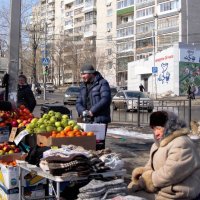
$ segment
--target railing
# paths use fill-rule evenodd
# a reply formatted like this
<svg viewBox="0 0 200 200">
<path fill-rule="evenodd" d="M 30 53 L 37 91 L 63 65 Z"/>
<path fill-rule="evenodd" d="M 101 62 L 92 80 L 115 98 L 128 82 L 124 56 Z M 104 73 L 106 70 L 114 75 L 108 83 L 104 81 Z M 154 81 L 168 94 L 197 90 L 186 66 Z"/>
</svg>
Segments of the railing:
<svg viewBox="0 0 200 200">
<path fill-rule="evenodd" d="M 138 127 L 146 125 L 150 124 L 149 123 L 149 119 L 151 112 L 151 110 L 144 109 L 141 107 L 144 107 L 145 109 L 146 101 L 143 101 L 138 98 L 138 101 L 136 106 L 140 104 L 140 109 L 135 109 L 135 102 L 134 103 L 132 99 L 132 106 L 134 109 L 132 110 L 127 109 L 126 104 L 122 104 L 122 106 L 117 108 L 117 111 L 115 107 L 113 109 L 113 104 L 111 107 L 111 113 L 112 123 L 121 123 L 134 124 L 138 126 Z M 190 121 L 193 120 L 198 120 L 195 118 L 199 116 L 198 115 L 197 110 L 198 112 L 198 106 L 192 106 L 192 104 L 191 99 L 185 99 L 183 100 L 154 100 L 154 106 L 153 111 L 164 110 L 171 111 L 175 113 L 183 120 L 185 120 L 188 125 L 190 125 Z M 124 98 L 119 100 L 124 101 Z"/>
</svg>

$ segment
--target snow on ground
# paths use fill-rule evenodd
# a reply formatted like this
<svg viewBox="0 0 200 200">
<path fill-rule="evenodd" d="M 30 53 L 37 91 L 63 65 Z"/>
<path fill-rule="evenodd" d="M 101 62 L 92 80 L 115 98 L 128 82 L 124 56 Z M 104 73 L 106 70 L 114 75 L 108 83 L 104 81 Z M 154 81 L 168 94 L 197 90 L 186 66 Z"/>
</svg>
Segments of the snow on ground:
<svg viewBox="0 0 200 200">
<path fill-rule="evenodd" d="M 108 128 L 107 133 L 107 134 L 114 135 L 123 136 L 127 136 L 129 137 L 143 139 L 150 140 L 154 139 L 153 136 L 153 134 L 146 134 L 141 132 L 131 131 L 128 130 L 124 128 Z M 189 135 L 192 140 L 199 140 L 200 138 L 200 136 L 198 135 Z"/>
<path fill-rule="evenodd" d="M 136 138 L 147 139 L 147 140 L 151 139 L 152 141 L 153 137 L 153 134 L 147 134 L 139 132 L 131 131 L 128 130 L 124 128 L 108 128 L 107 133 L 108 134 L 115 135 L 126 136 Z"/>
</svg>

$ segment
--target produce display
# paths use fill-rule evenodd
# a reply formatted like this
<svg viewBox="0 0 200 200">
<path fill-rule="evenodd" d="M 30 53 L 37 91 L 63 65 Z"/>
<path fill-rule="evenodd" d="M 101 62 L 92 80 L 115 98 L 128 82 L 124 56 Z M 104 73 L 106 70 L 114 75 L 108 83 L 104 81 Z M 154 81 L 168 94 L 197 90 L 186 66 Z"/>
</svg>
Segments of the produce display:
<svg viewBox="0 0 200 200">
<path fill-rule="evenodd" d="M 12 111 L 0 111 L 0 127 L 3 127 L 9 124 L 10 125 L 13 127 L 17 127 L 19 128 L 25 126 L 29 123 L 30 123 L 33 118 L 34 118 L 33 114 L 29 111 L 30 110 L 23 105 L 20 105 L 19 108 L 16 109 Z"/>
<path fill-rule="evenodd" d="M 29 133 L 33 134 L 34 133 L 43 133 L 47 132 L 51 133 L 51 137 L 73 137 L 88 136 L 92 136 L 95 134 L 92 132 L 85 132 L 82 130 L 81 129 L 80 125 L 78 125 L 76 121 L 69 118 L 68 115 L 64 114 L 59 113 L 61 112 L 56 112 L 52 110 L 51 109 L 48 113 L 42 114 L 44 115 L 40 118 L 33 118 L 30 122 L 30 123 L 26 125 L 26 129 Z"/>
<path fill-rule="evenodd" d="M 1 143 L 0 146 L 0 156 L 3 155 L 11 154 L 16 153 L 17 153 L 21 152 L 20 148 L 19 148 L 14 144 L 10 144 L 7 142 L 3 142 L 5 143 Z"/>
</svg>

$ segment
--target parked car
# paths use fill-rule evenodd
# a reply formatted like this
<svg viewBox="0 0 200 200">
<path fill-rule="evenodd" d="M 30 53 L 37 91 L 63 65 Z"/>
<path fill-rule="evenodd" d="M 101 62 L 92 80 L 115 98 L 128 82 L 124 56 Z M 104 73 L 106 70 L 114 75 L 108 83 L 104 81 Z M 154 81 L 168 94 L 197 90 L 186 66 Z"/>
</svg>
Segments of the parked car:
<svg viewBox="0 0 200 200">
<path fill-rule="evenodd" d="M 53 93 L 55 91 L 55 87 L 53 83 L 49 82 L 47 82 L 46 85 L 46 91 L 50 92 L 48 93 Z"/>
<path fill-rule="evenodd" d="M 70 88 L 69 86 L 65 92 L 63 102 L 65 105 L 68 104 L 75 104 L 78 97 L 80 91 L 80 87 L 78 86 L 70 86 Z"/>
<path fill-rule="evenodd" d="M 118 92 L 116 87 L 110 87 L 111 91 L 111 97 L 113 98 L 117 93 Z"/>
<path fill-rule="evenodd" d="M 139 91 L 123 90 L 121 91 L 120 91 L 113 97 L 112 102 L 113 110 L 117 110 L 118 108 L 125 109 L 127 112 L 131 110 L 136 111 L 138 108 L 138 97 L 140 97 L 140 109 L 143 110 L 147 110 L 148 112 L 152 112 L 154 108 L 154 105 L 153 100 L 148 97 L 147 94 Z"/>
</svg>

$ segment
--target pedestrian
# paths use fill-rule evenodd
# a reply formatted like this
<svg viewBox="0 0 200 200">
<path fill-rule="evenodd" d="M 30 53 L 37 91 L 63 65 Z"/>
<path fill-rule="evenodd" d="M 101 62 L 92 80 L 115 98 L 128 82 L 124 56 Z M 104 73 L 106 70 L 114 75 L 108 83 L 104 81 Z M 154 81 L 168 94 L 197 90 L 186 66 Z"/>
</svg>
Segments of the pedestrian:
<svg viewBox="0 0 200 200">
<path fill-rule="evenodd" d="M 191 99 L 195 99 L 195 93 L 196 89 L 193 83 L 191 87 L 190 83 L 188 86 L 187 95 L 188 93 L 188 99 L 191 98 Z"/>
<path fill-rule="evenodd" d="M 76 108 L 79 116 L 82 117 L 88 117 L 90 122 L 93 123 L 101 123 L 106 124 L 106 132 L 107 130 L 107 126 L 109 122 L 111 122 L 110 112 L 111 96 L 111 92 L 109 84 L 102 76 L 100 72 L 96 71 L 92 65 L 90 64 L 86 64 L 80 69 L 82 80 L 83 78 L 83 82 L 80 87 L 80 93 L 77 100 L 76 104 Z M 103 144 L 97 144 L 97 150 L 105 148 L 105 144 L 106 134 L 105 132 L 105 138 L 101 143 Z"/>
<path fill-rule="evenodd" d="M 33 112 L 34 109 L 36 105 L 36 101 L 33 93 L 30 86 L 28 85 L 26 76 L 22 74 L 20 74 L 18 78 L 18 83 L 17 100 L 17 104 L 18 106 L 23 105 L 31 111 L 29 112 Z"/>
<path fill-rule="evenodd" d="M 156 111 L 151 114 L 150 119 L 150 127 L 152 128 L 154 135 L 154 143 L 151 148 L 149 160 L 144 167 L 139 167 L 133 170 L 132 175 L 132 180 L 128 187 L 130 191 L 134 192 L 134 195 L 139 196 L 148 197 L 149 200 L 154 199 L 156 200 L 167 199 L 195 200 L 200 199 L 200 192 L 199 188 L 200 182 L 200 157 L 195 145 L 188 135 L 190 130 L 186 127 L 186 123 L 178 118 L 179 117 L 172 112 L 164 111 Z"/>
<path fill-rule="evenodd" d="M 145 89 L 143 85 L 141 83 L 139 86 L 140 91 L 143 92 L 145 91 Z"/>
</svg>

